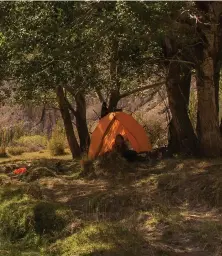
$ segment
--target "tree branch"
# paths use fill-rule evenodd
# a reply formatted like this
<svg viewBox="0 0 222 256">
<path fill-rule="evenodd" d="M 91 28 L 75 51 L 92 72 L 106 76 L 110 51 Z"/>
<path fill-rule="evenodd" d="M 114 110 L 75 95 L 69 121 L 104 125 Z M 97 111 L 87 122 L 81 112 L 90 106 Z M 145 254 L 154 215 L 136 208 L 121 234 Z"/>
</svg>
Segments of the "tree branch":
<svg viewBox="0 0 222 256">
<path fill-rule="evenodd" d="M 76 112 L 66 97 L 65 99 L 66 103 L 68 107 L 74 116 L 76 116 Z"/>
<path fill-rule="evenodd" d="M 75 89 L 68 85 L 64 86 L 64 87 L 71 95 L 75 97 L 75 96 L 77 93 Z"/>
<path fill-rule="evenodd" d="M 119 98 L 121 99 L 129 96 L 135 93 L 145 91 L 145 90 L 161 86 L 161 85 L 165 84 L 165 81 L 163 81 L 161 82 L 149 85 L 143 87 L 137 88 L 131 91 L 124 93 L 122 95 L 121 94 Z"/>
<path fill-rule="evenodd" d="M 102 94 L 100 89 L 96 88 L 95 90 L 98 97 L 101 103 L 105 102 L 105 100 Z"/>
</svg>

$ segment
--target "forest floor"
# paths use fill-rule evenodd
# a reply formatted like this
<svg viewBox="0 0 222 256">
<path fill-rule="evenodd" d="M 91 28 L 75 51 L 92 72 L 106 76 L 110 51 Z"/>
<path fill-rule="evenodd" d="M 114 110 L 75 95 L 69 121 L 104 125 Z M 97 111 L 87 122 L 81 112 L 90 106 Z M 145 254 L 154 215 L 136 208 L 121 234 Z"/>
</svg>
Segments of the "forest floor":
<svg viewBox="0 0 222 256">
<path fill-rule="evenodd" d="M 32 256 L 37 255 L 52 256 L 95 256 L 99 255 L 110 256 L 140 256 L 222 256 L 222 159 L 211 160 L 179 159 L 164 160 L 157 163 L 143 163 L 131 165 L 123 172 L 112 175 L 87 178 L 82 176 L 79 162 L 68 159 L 54 159 L 30 160 L 24 159 L 12 159 L 7 162 L 0 163 L 0 256 L 6 255 L 15 256 Z M 13 168 L 27 166 L 28 170 L 27 174 L 19 177 L 12 175 Z M 113 168 L 117 170 L 118 163 L 113 163 Z"/>
</svg>

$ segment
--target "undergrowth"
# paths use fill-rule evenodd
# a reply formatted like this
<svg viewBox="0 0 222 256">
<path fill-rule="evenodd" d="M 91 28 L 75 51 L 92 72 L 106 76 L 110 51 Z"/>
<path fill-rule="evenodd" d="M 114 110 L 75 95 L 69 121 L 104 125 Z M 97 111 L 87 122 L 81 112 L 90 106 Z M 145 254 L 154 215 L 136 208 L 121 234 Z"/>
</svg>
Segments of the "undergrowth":
<svg viewBox="0 0 222 256">
<path fill-rule="evenodd" d="M 11 146 L 7 148 L 7 151 L 10 155 L 15 156 L 21 155 L 25 152 L 27 152 L 27 148 L 20 146 Z"/>
<path fill-rule="evenodd" d="M 6 249 L 13 252 L 17 246 L 22 250 L 29 248 L 31 248 L 38 251 L 40 247 L 42 247 L 49 242 L 59 237 L 70 219 L 72 219 L 72 212 L 67 208 L 58 204 L 45 201 L 42 198 L 42 194 L 37 192 L 40 189 L 36 189 L 37 184 L 31 184 L 29 187 L 20 185 L 12 185 L 5 187 L 1 187 L 0 192 L 0 227 L 1 225 L 0 234 L 0 242 L 2 240 L 5 248 L 6 244 L 10 244 L 10 247 Z M 17 252 L 19 256 L 18 250 Z"/>
<path fill-rule="evenodd" d="M 49 248 L 48 253 L 53 256 L 59 255 L 64 256 L 74 255 L 78 256 L 83 255 L 122 255 L 128 255 L 133 256 L 140 255 L 141 245 L 143 240 L 136 231 L 120 225 L 116 223 L 97 223 L 88 225 L 75 234 L 63 240 L 59 240 Z"/>
<path fill-rule="evenodd" d="M 194 160 L 168 160 L 159 162 L 154 165 L 143 163 L 132 165 L 115 155 L 107 155 L 89 163 L 88 169 L 82 172 L 83 176 L 78 178 L 72 175 L 79 172 L 79 162 L 70 161 L 66 167 L 64 162 L 42 160 L 34 162 L 22 179 L 2 173 L 0 177 L 0 237 L 1 249 L 4 255 L 17 256 L 31 255 L 58 256 L 93 256 L 150 255 L 154 256 L 173 255 L 179 251 L 186 253 L 193 252 L 195 256 L 204 255 L 220 256 L 222 252 L 221 244 L 222 228 L 220 217 L 222 202 L 222 193 L 221 164 L 204 163 Z"/>
<path fill-rule="evenodd" d="M 28 136 L 23 136 L 19 138 L 19 139 L 14 142 L 17 146 L 25 147 L 26 148 L 31 152 L 33 152 L 41 150 L 46 149 L 47 145 L 47 138 L 46 136 L 38 135 L 32 135 Z"/>
</svg>

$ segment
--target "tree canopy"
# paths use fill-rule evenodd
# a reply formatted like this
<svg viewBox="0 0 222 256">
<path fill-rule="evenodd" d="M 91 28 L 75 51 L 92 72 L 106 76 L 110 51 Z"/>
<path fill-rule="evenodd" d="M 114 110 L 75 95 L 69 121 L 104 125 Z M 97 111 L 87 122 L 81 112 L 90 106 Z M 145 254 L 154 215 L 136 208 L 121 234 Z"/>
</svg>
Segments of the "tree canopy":
<svg viewBox="0 0 222 256">
<path fill-rule="evenodd" d="M 50 100 L 55 104 L 56 94 L 59 108 L 68 108 L 63 121 L 70 119 L 75 116 L 79 130 L 79 138 L 87 144 L 89 140 L 83 137 L 89 137 L 86 121 L 85 96 L 93 91 L 97 92 L 101 101 L 108 100 L 110 112 L 114 110 L 121 98 L 152 88 L 157 88 L 165 84 L 168 95 L 169 105 L 172 117 L 172 121 L 177 139 L 177 150 L 182 151 L 189 147 L 189 152 L 194 152 L 198 143 L 201 153 L 208 155 L 207 148 L 213 148 L 211 141 L 219 141 L 218 103 L 219 81 L 221 54 L 219 45 L 221 41 L 221 4 L 206 2 L 126 2 L 122 1 L 106 2 L 93 2 L 84 1 L 80 2 L 1 2 L 0 7 L 1 14 L 0 25 L 0 75 L 2 81 L 13 81 L 16 89 L 17 98 L 21 101 L 28 100 L 40 102 Z M 192 127 L 187 111 L 189 101 L 189 88 L 186 94 L 181 87 L 190 88 L 190 81 L 187 77 L 195 70 L 199 87 L 198 94 L 198 127 Z M 202 104 L 209 90 L 212 90 L 208 117 L 203 111 L 208 105 Z M 203 125 L 206 121 L 211 123 L 213 131 Z M 195 137 L 197 142 L 195 147 L 185 141 L 193 141 Z M 207 81 L 207 76 L 215 78 L 211 82 Z M 218 155 L 220 151 L 219 147 L 213 154 Z M 81 135 L 82 126 L 86 132 Z M 211 118 L 212 110 L 215 119 Z M 211 39 L 213 33 L 216 39 Z M 181 130 L 188 131 L 183 134 Z"/>
</svg>

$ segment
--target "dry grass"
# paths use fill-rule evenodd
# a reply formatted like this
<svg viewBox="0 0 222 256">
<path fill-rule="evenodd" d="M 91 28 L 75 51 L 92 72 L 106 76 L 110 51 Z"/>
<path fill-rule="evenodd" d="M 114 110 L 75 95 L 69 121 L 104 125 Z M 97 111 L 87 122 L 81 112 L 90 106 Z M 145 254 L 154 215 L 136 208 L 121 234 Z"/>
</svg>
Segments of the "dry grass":
<svg viewBox="0 0 222 256">
<path fill-rule="evenodd" d="M 26 152 L 19 156 L 13 156 L 2 158 L 0 158 L 0 163 L 3 164 L 8 162 L 17 161 L 27 160 L 42 159 L 56 159 L 67 160 L 71 160 L 72 158 L 70 151 L 66 149 L 65 154 L 60 156 L 51 156 L 50 152 L 48 150 L 44 150 L 37 152 Z"/>
<path fill-rule="evenodd" d="M 45 245 L 41 245 L 43 256 L 58 255 L 64 256 L 75 255 L 79 256 L 88 255 L 99 255 L 110 256 L 118 255 L 183 256 L 219 256 L 222 252 L 221 244 L 222 230 L 221 214 L 222 200 L 221 177 L 222 163 L 220 159 L 212 161 L 186 160 L 166 160 L 154 165 L 143 163 L 134 166 L 129 174 L 126 170 L 116 179 L 106 175 L 89 178 L 74 179 L 75 173 L 79 173 L 79 164 L 72 161 L 60 160 L 63 173 L 58 172 L 56 168 L 56 160 L 45 159 L 34 164 L 50 169 L 53 177 L 47 177 L 40 174 L 34 183 L 30 183 L 25 180 L 19 181 L 13 177 L 6 182 L 15 182 L 14 187 L 17 188 L 21 185 L 28 188 L 24 192 L 32 197 L 38 195 L 34 200 L 43 200 L 49 203 L 64 206 L 71 210 L 73 216 L 62 230 L 59 236 L 52 236 Z M 96 168 L 101 168 L 100 174 L 106 172 L 110 174 L 110 162 L 107 166 L 101 162 L 95 164 Z M 13 195 L 5 191 L 5 195 L 9 199 Z M 118 172 L 113 165 L 114 177 Z M 37 250 L 36 248 L 31 248 L 33 253 Z M 4 173 L 1 180 L 4 180 Z"/>
</svg>

